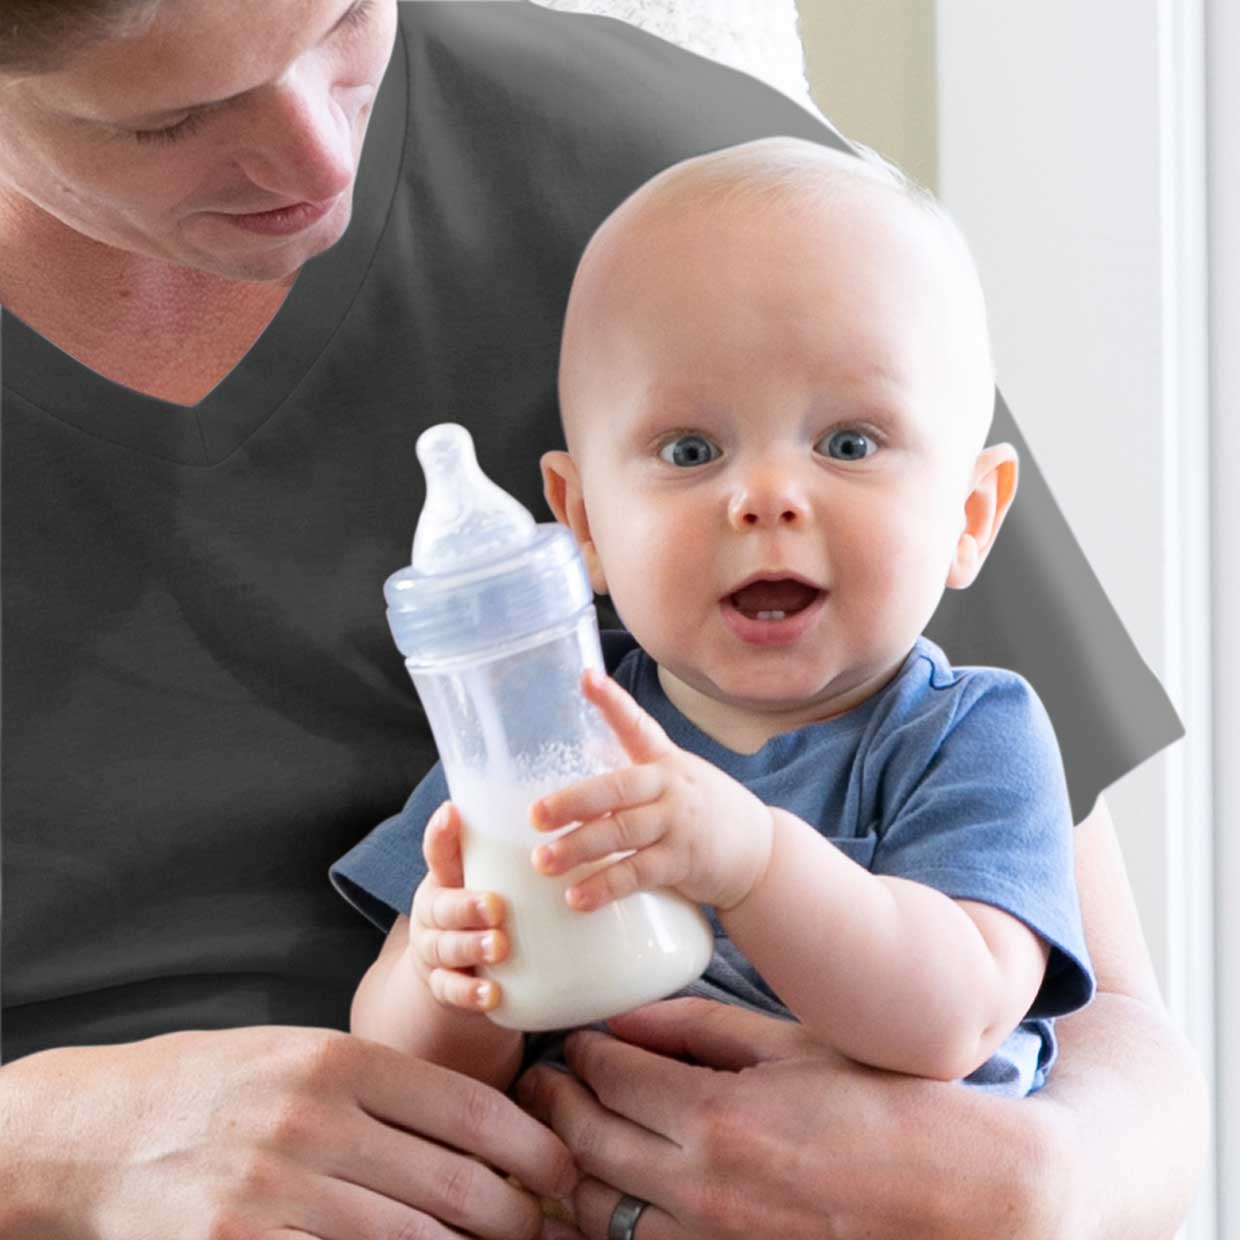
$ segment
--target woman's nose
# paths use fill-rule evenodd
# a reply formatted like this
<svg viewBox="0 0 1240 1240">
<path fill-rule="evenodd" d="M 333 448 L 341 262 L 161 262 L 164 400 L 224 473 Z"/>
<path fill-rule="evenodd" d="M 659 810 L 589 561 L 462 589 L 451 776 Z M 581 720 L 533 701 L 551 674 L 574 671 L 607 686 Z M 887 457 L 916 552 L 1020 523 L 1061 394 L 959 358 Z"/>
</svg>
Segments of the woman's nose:
<svg viewBox="0 0 1240 1240">
<path fill-rule="evenodd" d="M 769 469 L 761 472 L 755 471 L 745 478 L 730 499 L 728 514 L 731 525 L 737 530 L 783 528 L 796 528 L 807 523 L 811 515 L 811 508 L 804 489 L 789 472 Z"/>
<path fill-rule="evenodd" d="M 298 62 L 280 80 L 269 85 L 247 124 L 248 141 L 239 161 L 250 180 L 265 189 L 299 201 L 320 202 L 340 194 L 351 185 L 355 171 L 353 133 L 356 111 L 333 97 L 330 82 L 323 78 L 321 68 Z"/>
</svg>

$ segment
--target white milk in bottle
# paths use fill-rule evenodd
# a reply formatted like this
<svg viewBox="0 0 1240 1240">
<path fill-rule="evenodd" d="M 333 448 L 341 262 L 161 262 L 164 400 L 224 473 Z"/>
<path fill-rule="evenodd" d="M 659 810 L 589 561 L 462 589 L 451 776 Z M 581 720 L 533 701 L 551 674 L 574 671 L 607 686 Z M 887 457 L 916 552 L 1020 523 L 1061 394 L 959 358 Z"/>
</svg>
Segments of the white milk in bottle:
<svg viewBox="0 0 1240 1240">
<path fill-rule="evenodd" d="M 550 791 L 628 761 L 601 717 L 580 692 L 583 671 L 603 665 L 589 580 L 569 531 L 558 524 L 538 525 L 524 508 L 482 475 L 465 428 L 446 423 L 423 432 L 416 447 L 427 481 L 427 497 L 416 531 L 411 566 L 391 576 L 385 586 L 389 623 L 430 720 L 452 799 L 462 812 L 465 886 L 500 893 L 507 901 L 511 953 L 505 962 L 478 970 L 501 984 L 502 1001 L 489 1017 L 507 1027 L 530 1031 L 560 1028 L 602 1019 L 680 989 L 707 968 L 713 946 L 713 932 L 699 909 L 672 891 L 639 892 L 584 914 L 567 905 L 563 893 L 599 863 L 556 877 L 540 875 L 529 860 L 534 848 L 561 833 L 537 833 L 529 823 L 530 804 Z"/>
</svg>

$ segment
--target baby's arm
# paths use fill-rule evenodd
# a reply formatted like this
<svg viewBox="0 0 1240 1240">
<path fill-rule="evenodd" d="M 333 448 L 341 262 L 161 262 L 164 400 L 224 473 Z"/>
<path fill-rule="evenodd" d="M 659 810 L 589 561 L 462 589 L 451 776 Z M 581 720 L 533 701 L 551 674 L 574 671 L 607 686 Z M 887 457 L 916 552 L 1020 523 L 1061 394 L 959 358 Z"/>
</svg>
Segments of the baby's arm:
<svg viewBox="0 0 1240 1240">
<path fill-rule="evenodd" d="M 607 678 L 588 676 L 583 689 L 610 725 L 634 764 L 544 797 L 531 808 L 532 822 L 543 831 L 580 821 L 581 827 L 534 851 L 534 863 L 543 873 L 558 874 L 622 851 L 627 854 L 595 872 L 565 893 L 573 907 L 587 911 L 639 889 L 674 888 L 690 899 L 714 905 L 728 934 L 800 1020 L 825 1042 L 860 1062 L 905 1073 L 949 1080 L 966 1075 L 983 1063 L 1025 1016 L 1041 984 L 1049 951 L 1043 941 L 1016 919 L 987 904 L 953 900 L 923 884 L 869 873 L 793 814 L 766 806 L 748 789 L 703 759 L 678 748 L 628 694 Z"/>
<path fill-rule="evenodd" d="M 793 814 L 774 809 L 771 856 L 762 877 L 738 905 L 718 912 L 724 928 L 789 1008 L 820 1038 L 849 1057 L 876 1067 L 948 1081 L 963 1077 L 985 1062 L 1026 1015 L 1042 983 L 1049 951 L 1046 943 L 1015 918 L 988 904 L 952 899 L 921 883 L 869 873 Z"/>
<path fill-rule="evenodd" d="M 360 982 L 353 1001 L 350 1026 L 353 1033 L 506 1090 L 519 1068 L 524 1043 L 521 1033 L 498 1026 L 480 1014 L 499 1003 L 499 985 L 462 972 L 474 965 L 502 961 L 509 947 L 503 927 L 504 905 L 498 894 L 463 891 L 459 841 L 459 814 L 449 803 L 439 809 L 428 824 L 423 841 L 429 872 L 415 894 L 411 917 L 397 916 L 378 957 Z"/>
</svg>

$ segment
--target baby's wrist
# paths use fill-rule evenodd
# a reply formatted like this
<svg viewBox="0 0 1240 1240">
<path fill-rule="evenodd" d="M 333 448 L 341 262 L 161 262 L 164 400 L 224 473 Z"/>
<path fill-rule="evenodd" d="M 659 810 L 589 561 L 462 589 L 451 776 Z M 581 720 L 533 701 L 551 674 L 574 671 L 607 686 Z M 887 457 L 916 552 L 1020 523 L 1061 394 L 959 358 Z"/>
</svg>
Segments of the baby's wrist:
<svg viewBox="0 0 1240 1240">
<path fill-rule="evenodd" d="M 746 835 L 752 847 L 752 854 L 747 860 L 748 874 L 738 893 L 729 895 L 714 904 L 718 914 L 735 913 L 760 890 L 770 870 L 770 864 L 774 851 L 777 826 L 777 815 L 782 812 L 755 799 L 761 811 L 753 818 L 753 827 Z"/>
</svg>

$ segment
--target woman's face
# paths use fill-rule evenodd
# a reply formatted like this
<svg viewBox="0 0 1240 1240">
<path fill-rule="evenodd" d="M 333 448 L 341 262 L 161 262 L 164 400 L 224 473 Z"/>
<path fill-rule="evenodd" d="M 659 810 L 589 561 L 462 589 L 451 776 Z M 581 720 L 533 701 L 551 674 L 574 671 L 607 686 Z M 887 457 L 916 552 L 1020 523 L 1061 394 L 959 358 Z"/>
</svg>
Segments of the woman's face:
<svg viewBox="0 0 1240 1240">
<path fill-rule="evenodd" d="M 340 239 L 350 220 L 354 179 L 374 99 L 392 51 L 397 21 L 396 0 L 164 0 L 153 23 L 142 36 L 113 40 L 77 54 L 59 71 L 24 77 L 0 72 L 0 234 L 11 240 L 14 226 L 66 227 L 106 245 L 238 280 L 280 280 Z M 297 204 L 312 204 L 280 217 L 244 218 Z"/>
</svg>

